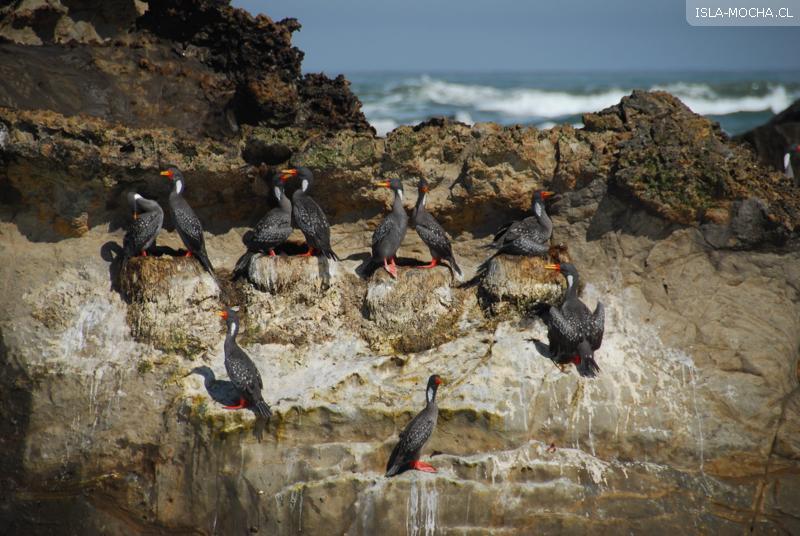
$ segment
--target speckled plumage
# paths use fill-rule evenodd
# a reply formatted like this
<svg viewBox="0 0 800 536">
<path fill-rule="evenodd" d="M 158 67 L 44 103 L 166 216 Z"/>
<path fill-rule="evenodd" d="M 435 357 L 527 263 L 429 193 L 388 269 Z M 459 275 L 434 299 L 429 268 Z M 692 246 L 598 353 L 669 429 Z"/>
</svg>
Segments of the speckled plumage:
<svg viewBox="0 0 800 536">
<path fill-rule="evenodd" d="M 298 167 L 296 172 L 301 181 L 306 181 L 306 188 L 296 190 L 292 196 L 292 214 L 294 223 L 302 232 L 309 247 L 322 253 L 326 258 L 339 261 L 338 257 L 332 249 L 330 242 L 330 226 L 326 217 L 320 206 L 307 193 L 313 182 L 313 175 L 308 168 Z"/>
<path fill-rule="evenodd" d="M 534 194 L 533 216 L 527 217 L 520 221 L 510 223 L 498 230 L 490 247 L 497 249 L 498 253 L 526 256 L 546 256 L 549 251 L 549 241 L 552 235 L 553 225 L 546 211 L 541 191 L 537 190 Z"/>
<path fill-rule="evenodd" d="M 565 300 L 561 307 L 551 307 L 545 318 L 548 328 L 549 349 L 555 362 L 562 364 L 576 362 L 577 370 L 582 376 L 593 377 L 600 370 L 592 354 L 601 346 L 604 330 L 604 306 L 599 301 L 593 314 L 577 296 L 578 272 L 572 264 L 560 264 L 560 270 L 569 283 Z"/>
<path fill-rule="evenodd" d="M 263 382 L 260 373 L 251 359 L 236 342 L 239 326 L 239 316 L 233 309 L 227 309 L 226 321 L 228 329 L 224 345 L 225 360 L 224 364 L 229 378 L 241 395 L 255 411 L 263 417 L 268 419 L 271 415 L 271 410 L 262 397 Z"/>
<path fill-rule="evenodd" d="M 277 175 L 273 180 L 273 188 L 277 189 L 276 196 L 280 205 L 272 209 L 258 222 L 251 232 L 247 233 L 243 240 L 248 249 L 236 263 L 233 273 L 234 280 L 246 273 L 254 256 L 264 253 L 268 253 L 272 250 L 284 244 L 291 234 L 292 205 L 285 193 L 282 182 Z"/>
<path fill-rule="evenodd" d="M 133 211 L 137 216 L 130 224 L 123 239 L 123 249 L 125 257 L 134 257 L 148 250 L 154 245 L 163 223 L 163 211 L 157 202 L 142 197 L 137 194 L 132 193 L 127 197 Z"/>
<path fill-rule="evenodd" d="M 425 408 L 417 414 L 399 435 L 399 440 L 392 452 L 388 462 L 385 476 L 391 477 L 407 469 L 409 464 L 418 460 L 422 449 L 431 436 L 436 425 L 438 417 L 438 408 L 436 402 L 436 394 L 440 380 L 437 375 L 432 375 L 428 381 L 426 389 L 426 396 L 429 391 L 432 395 L 427 401 Z"/>
<path fill-rule="evenodd" d="M 172 178 L 174 185 L 173 189 L 169 196 L 169 207 L 175 227 L 185 246 L 200 262 L 206 271 L 214 276 L 214 270 L 206 251 L 202 223 L 182 196 L 178 186 L 186 182 L 180 171 L 175 168 L 170 168 L 173 174 Z"/>
<path fill-rule="evenodd" d="M 426 198 L 428 185 L 426 179 L 421 179 L 418 186 L 418 197 L 415 207 L 412 212 L 411 223 L 422 240 L 428 247 L 433 259 L 437 261 L 442 260 L 446 260 L 457 274 L 461 277 L 461 271 L 454 257 L 451 243 L 444 229 L 432 215 L 426 210 Z"/>
</svg>

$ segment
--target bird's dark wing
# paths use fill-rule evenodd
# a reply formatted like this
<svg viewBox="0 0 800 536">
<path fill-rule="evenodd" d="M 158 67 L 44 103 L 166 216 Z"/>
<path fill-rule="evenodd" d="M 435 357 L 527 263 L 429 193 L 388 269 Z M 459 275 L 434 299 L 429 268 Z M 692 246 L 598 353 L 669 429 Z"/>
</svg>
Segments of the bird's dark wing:
<svg viewBox="0 0 800 536">
<path fill-rule="evenodd" d="M 229 354 L 225 362 L 226 370 L 234 386 L 249 400 L 259 400 L 261 397 L 261 391 L 263 383 L 259 372 L 250 357 L 237 345 L 230 349 Z"/>
<path fill-rule="evenodd" d="M 148 248 L 159 232 L 163 223 L 163 212 L 152 211 L 141 213 L 138 218 L 132 221 L 123 239 L 123 248 L 128 256 L 134 256 L 138 254 L 143 250 Z"/>
<path fill-rule="evenodd" d="M 570 317 L 565 316 L 563 312 L 558 308 L 552 307 L 550 310 L 550 324 L 548 334 L 550 341 L 550 347 L 556 352 L 561 353 L 574 351 L 582 338 L 579 328 L 575 322 L 570 322 Z"/>
<path fill-rule="evenodd" d="M 297 226 L 303 233 L 310 245 L 319 249 L 330 249 L 330 227 L 326 217 L 320 206 L 311 198 L 307 196 L 299 196 L 295 198 L 292 206 L 294 219 Z"/>
<path fill-rule="evenodd" d="M 291 225 L 291 216 L 279 208 L 275 208 L 265 215 L 257 224 L 254 229 L 251 239 L 251 244 L 258 248 L 269 248 L 278 246 L 284 243 L 290 235 L 292 230 Z"/>
<path fill-rule="evenodd" d="M 394 468 L 399 468 L 417 459 L 422 448 L 432 434 L 435 424 L 435 420 L 426 408 L 413 419 L 400 434 L 398 443 L 393 450 L 387 465 L 387 472 L 389 472 Z"/>
<path fill-rule="evenodd" d="M 380 223 L 373 233 L 371 244 L 374 250 L 375 246 L 379 244 L 388 236 L 393 232 L 398 230 L 393 218 L 385 217 Z"/>
<path fill-rule="evenodd" d="M 449 239 L 446 233 L 440 224 L 431 216 L 425 212 L 426 217 L 420 217 L 417 222 L 416 227 L 416 231 L 425 244 L 429 247 L 432 253 L 445 258 L 452 256 L 452 247 Z"/>
<path fill-rule="evenodd" d="M 179 195 L 171 194 L 169 201 L 176 229 L 187 249 L 193 252 L 198 252 L 204 250 L 204 243 L 203 228 L 199 219 L 185 200 Z"/>
<path fill-rule="evenodd" d="M 601 346 L 604 333 L 604 307 L 602 303 L 598 302 L 595 310 L 590 319 L 590 331 L 588 339 L 591 346 L 592 350 L 596 350 Z"/>
</svg>

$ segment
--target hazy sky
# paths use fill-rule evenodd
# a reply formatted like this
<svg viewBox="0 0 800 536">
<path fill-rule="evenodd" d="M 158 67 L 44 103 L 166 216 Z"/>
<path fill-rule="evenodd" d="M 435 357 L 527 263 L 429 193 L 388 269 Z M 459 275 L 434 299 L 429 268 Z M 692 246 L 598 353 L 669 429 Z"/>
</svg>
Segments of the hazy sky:
<svg viewBox="0 0 800 536">
<path fill-rule="evenodd" d="M 304 71 L 344 72 L 362 70 L 676 70 L 800 69 L 800 28 L 706 28 L 688 26 L 683 0 L 273 0 L 234 0 L 233 4 L 255 13 L 263 12 L 276 20 L 288 17 L 298 18 L 304 27 L 294 35 L 294 43 L 306 53 Z"/>
</svg>

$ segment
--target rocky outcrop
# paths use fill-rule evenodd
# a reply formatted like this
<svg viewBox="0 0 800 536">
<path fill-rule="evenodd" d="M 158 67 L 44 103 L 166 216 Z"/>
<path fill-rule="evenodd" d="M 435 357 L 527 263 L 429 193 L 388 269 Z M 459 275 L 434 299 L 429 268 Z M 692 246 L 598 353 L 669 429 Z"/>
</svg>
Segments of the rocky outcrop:
<svg viewBox="0 0 800 536">
<path fill-rule="evenodd" d="M 291 44 L 291 35 L 301 27 L 294 18 L 276 22 L 263 15 L 256 16 L 214 0 L 176 0 L 152 2 L 134 0 L 74 2 L 16 0 L 0 10 L 0 36 L 9 42 L 0 45 L 0 106 L 29 110 L 51 110 L 67 116 L 84 114 L 129 127 L 166 128 L 178 129 L 188 134 L 225 138 L 235 135 L 241 124 L 263 124 L 276 127 L 297 126 L 326 130 L 349 129 L 373 132 L 360 110 L 360 104 L 342 77 L 332 80 L 320 74 L 301 75 L 302 52 Z"/>
<path fill-rule="evenodd" d="M 253 18 L 213 1 L 166 2 L 107 29 L 124 42 L 61 48 L 53 33 L 38 32 L 42 45 L 10 45 L 36 69 L 35 50 L 80 54 L 113 80 L 123 80 L 134 50 L 153 51 L 156 83 L 161 69 L 188 69 L 186 79 L 208 84 L 210 112 L 241 97 L 262 126 L 242 124 L 237 136 L 179 127 L 187 116 L 212 117 L 178 98 L 160 120 L 148 92 L 132 114 L 84 109 L 79 97 L 49 104 L 0 108 L 0 457 L 0 524 L 9 534 L 375 534 L 528 534 L 536 532 L 800 533 L 800 390 L 798 386 L 800 311 L 799 193 L 782 175 L 759 164 L 753 154 L 665 93 L 638 92 L 584 120 L 586 129 L 469 126 L 442 119 L 396 130 L 382 140 L 358 125 L 336 120 L 336 109 L 357 112 L 342 80 L 286 77 L 297 54 L 285 47 L 295 22 Z M 489 236 L 500 225 L 529 211 L 532 191 L 545 186 L 561 194 L 551 205 L 556 251 L 579 266 L 586 305 L 604 302 L 607 317 L 598 378 L 590 381 L 560 370 L 535 351 L 547 328 L 526 313 L 540 299 L 558 300 L 563 288 L 560 276 L 541 270 L 542 261 L 498 256 L 479 285 L 456 287 L 447 268 L 413 269 L 429 252 L 412 231 L 405 239 L 397 282 L 380 270 L 363 279 L 355 274 L 388 197 L 370 186 L 378 175 L 398 176 L 412 185 L 420 173 L 432 184 L 427 207 L 447 229 L 468 279 L 486 258 Z M 265 174 L 286 159 L 312 167 L 317 175 L 313 193 L 329 216 L 338 263 L 284 256 L 256 258 L 243 281 L 227 282 L 228 272 L 244 250 L 240 237 L 268 208 Z M 158 237 L 159 254 L 121 263 L 117 255 L 125 211 L 119 199 L 129 188 L 165 203 L 169 187 L 156 172 L 166 161 L 180 166 L 187 176 L 186 197 L 207 226 L 207 248 L 218 271 L 219 286 L 190 259 L 173 257 L 182 242 L 168 226 Z M 241 305 L 241 344 L 259 367 L 274 415 L 260 442 L 252 413 L 223 411 L 232 394 L 221 357 L 224 327 L 214 312 L 221 304 Z M 439 424 L 424 454 L 440 473 L 381 476 L 397 434 L 424 403 L 424 381 L 432 373 L 442 374 Z M 215 39 L 235 26 L 239 32 L 219 46 L 254 47 L 261 56 L 220 55 Z M 12 4 L 21 32 L 37 16 L 42 2 Z M 75 21 L 72 3 L 47 2 L 54 11 Z M 259 108 L 258 99 L 275 99 L 275 106 Z M 194 81 L 173 90 L 195 92 Z M 299 250 L 299 233 L 285 250 Z M 179 44 L 163 35 L 181 31 Z"/>
<path fill-rule="evenodd" d="M 749 144 L 757 154 L 760 162 L 775 169 L 783 170 L 783 158 L 789 148 L 800 143 L 800 99 L 783 111 L 773 117 L 765 124 L 755 128 L 736 138 Z"/>
</svg>

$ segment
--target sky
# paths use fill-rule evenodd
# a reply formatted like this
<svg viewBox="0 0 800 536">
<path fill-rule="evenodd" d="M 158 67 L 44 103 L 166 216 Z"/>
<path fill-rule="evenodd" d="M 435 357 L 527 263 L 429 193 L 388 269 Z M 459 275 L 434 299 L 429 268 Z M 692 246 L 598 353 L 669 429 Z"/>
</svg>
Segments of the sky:
<svg viewBox="0 0 800 536">
<path fill-rule="evenodd" d="M 685 19 L 685 0 L 260 0 L 233 0 L 232 4 L 254 13 L 265 13 L 276 21 L 289 16 L 297 18 L 304 27 L 293 36 L 293 43 L 306 53 L 303 68 L 305 72 L 323 71 L 330 74 L 364 71 L 528 71 L 551 70 L 581 71 L 770 70 L 800 70 L 800 28 L 718 28 L 689 26 Z"/>
</svg>

